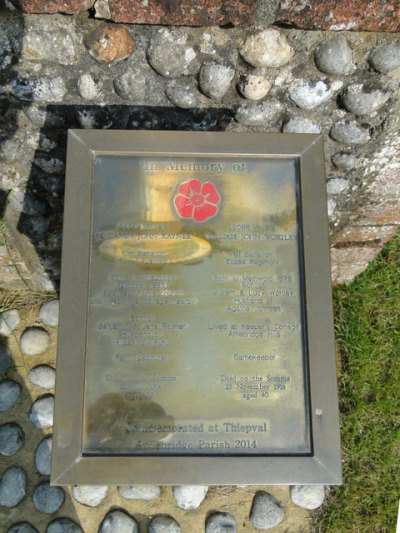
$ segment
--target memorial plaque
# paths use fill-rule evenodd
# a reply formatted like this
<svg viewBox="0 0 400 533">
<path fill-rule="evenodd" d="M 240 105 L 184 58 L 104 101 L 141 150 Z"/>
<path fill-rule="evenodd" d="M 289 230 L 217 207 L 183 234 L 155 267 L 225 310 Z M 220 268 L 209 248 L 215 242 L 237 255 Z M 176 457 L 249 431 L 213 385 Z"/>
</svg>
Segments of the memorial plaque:
<svg viewBox="0 0 400 533">
<path fill-rule="evenodd" d="M 52 483 L 165 484 L 314 483 L 335 484 L 341 482 L 324 172 L 322 137 L 310 135 L 294 135 L 164 132 L 73 131 L 69 134 L 62 269 L 61 304 L 52 477 Z"/>
</svg>

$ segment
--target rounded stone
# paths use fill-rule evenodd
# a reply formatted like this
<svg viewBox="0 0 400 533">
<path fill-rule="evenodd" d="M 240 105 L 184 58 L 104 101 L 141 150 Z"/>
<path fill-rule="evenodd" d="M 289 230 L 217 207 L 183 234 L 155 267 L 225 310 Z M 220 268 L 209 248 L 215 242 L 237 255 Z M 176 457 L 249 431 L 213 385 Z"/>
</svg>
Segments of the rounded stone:
<svg viewBox="0 0 400 533">
<path fill-rule="evenodd" d="M 11 456 L 18 452 L 24 444 L 25 436 L 23 430 L 18 424 L 10 422 L 12 423 L 7 423 L 0 426 L 0 454 L 4 456 Z"/>
<path fill-rule="evenodd" d="M 279 67 L 288 63 L 294 55 L 294 50 L 287 41 L 286 37 L 277 30 L 272 29 L 268 29 L 247 38 L 243 46 L 240 51 L 241 56 L 251 65 L 257 67 Z"/>
<path fill-rule="evenodd" d="M 297 485 L 291 487 L 290 491 L 290 495 L 292 500 L 296 505 L 306 509 L 313 510 L 319 508 L 323 504 L 325 497 L 325 490 L 324 485 Z"/>
<path fill-rule="evenodd" d="M 207 520 L 206 524 L 205 533 L 237 533 L 237 526 L 236 522 L 234 518 L 231 514 L 227 513 L 219 513 L 219 512 L 211 515 Z"/>
<path fill-rule="evenodd" d="M 189 109 L 198 107 L 200 103 L 200 99 L 198 94 L 188 85 L 180 85 L 173 83 L 167 87 L 165 92 L 167 97 L 171 103 L 180 108 L 185 109 Z"/>
<path fill-rule="evenodd" d="M 201 90 L 205 95 L 211 98 L 220 99 L 226 94 L 230 87 L 232 81 L 235 75 L 235 68 L 229 61 L 222 62 L 210 61 L 202 64 L 199 75 L 199 82 Z"/>
<path fill-rule="evenodd" d="M 30 327 L 25 330 L 21 337 L 20 342 L 20 346 L 23 353 L 27 355 L 37 355 L 42 353 L 46 351 L 50 343 L 50 337 L 48 333 L 44 329 L 37 327 Z"/>
<path fill-rule="evenodd" d="M 41 441 L 37 447 L 35 453 L 35 465 L 38 472 L 42 475 L 50 475 L 51 465 L 52 440 L 52 437 L 47 437 Z"/>
<path fill-rule="evenodd" d="M 67 518 L 59 518 L 50 523 L 46 529 L 46 533 L 83 533 L 81 527 L 71 520 Z"/>
<path fill-rule="evenodd" d="M 390 99 L 390 92 L 383 90 L 382 87 L 376 84 L 357 84 L 357 83 L 348 86 L 344 92 L 342 97 L 344 105 L 347 110 L 357 115 L 364 115 L 371 114 L 382 108 L 385 103 Z"/>
<path fill-rule="evenodd" d="M 159 515 L 151 519 L 148 532 L 151 533 L 181 533 L 181 529 L 179 525 L 172 517 L 165 515 Z"/>
<path fill-rule="evenodd" d="M 18 399 L 21 393 L 21 386 L 17 382 L 10 380 L 3 380 L 0 384 L 0 412 L 4 412 L 10 409 L 14 406 Z"/>
<path fill-rule="evenodd" d="M 208 486 L 194 485 L 196 486 L 188 485 L 181 486 L 175 486 L 173 489 L 173 493 L 177 506 L 182 509 L 185 510 L 195 509 L 199 507 L 202 502 L 205 498 L 208 491 Z"/>
<path fill-rule="evenodd" d="M 85 44 L 90 54 L 98 61 L 109 64 L 118 62 L 130 56 L 134 50 L 134 43 L 127 29 L 122 27 L 115 26 L 104 26 L 99 28 L 98 28 L 87 36 L 85 40 Z"/>
<path fill-rule="evenodd" d="M 245 98 L 256 101 L 265 98 L 269 92 L 272 86 L 270 82 L 262 76 L 258 75 L 250 74 L 244 77 L 238 84 L 238 88 L 240 92 Z"/>
<path fill-rule="evenodd" d="M 106 496 L 108 491 L 108 486 L 97 485 L 89 486 L 80 485 L 73 488 L 73 496 L 75 500 L 84 505 L 91 507 L 96 507 L 103 501 Z"/>
<path fill-rule="evenodd" d="M 20 522 L 16 524 L 15 524 L 8 529 L 7 533 L 38 533 L 37 529 L 27 522 Z"/>
<path fill-rule="evenodd" d="M 332 161 L 332 162 L 336 168 L 348 171 L 349 170 L 355 167 L 357 163 L 357 157 L 353 154 L 344 152 L 340 152 L 335 154 L 331 157 Z"/>
<path fill-rule="evenodd" d="M 130 69 L 128 69 L 121 75 L 114 79 L 113 83 L 115 91 L 117 95 L 124 99 L 132 101 L 141 101 L 145 99 L 146 95 L 146 78 L 143 73 Z"/>
<path fill-rule="evenodd" d="M 39 316 L 42 322 L 52 327 L 56 327 L 58 325 L 59 317 L 59 300 L 57 299 L 43 303 L 41 307 L 40 306 Z"/>
<path fill-rule="evenodd" d="M 283 126 L 282 131 L 284 133 L 300 133 L 319 134 L 321 131 L 321 127 L 315 122 L 311 119 L 304 117 L 290 117 Z"/>
<path fill-rule="evenodd" d="M 320 43 L 316 49 L 314 55 L 317 68 L 323 72 L 336 75 L 346 75 L 350 74 L 354 71 L 355 67 L 353 62 L 352 51 L 346 38 L 342 35 L 338 35 L 333 38 L 327 39 Z"/>
<path fill-rule="evenodd" d="M 17 98 L 24 101 L 28 101 L 50 103 L 62 102 L 67 89 L 63 80 L 60 76 L 56 77 L 39 77 L 19 78 L 10 83 L 10 87 L 12 94 Z"/>
<path fill-rule="evenodd" d="M 0 314 L 0 336 L 8 337 L 18 327 L 20 322 L 20 318 L 19 313 L 17 309 L 10 309 Z"/>
<path fill-rule="evenodd" d="M 284 511 L 280 504 L 273 496 L 268 493 L 263 491 L 258 491 L 254 497 L 250 515 L 250 519 L 254 527 L 261 529 L 269 529 L 279 524 L 284 519 Z"/>
<path fill-rule="evenodd" d="M 297 106 L 303 109 L 309 110 L 314 108 L 329 100 L 335 92 L 341 88 L 343 84 L 341 81 L 335 81 L 331 83 L 328 79 L 323 80 L 310 80 L 303 82 L 299 82 L 289 90 L 289 97 Z"/>
<path fill-rule="evenodd" d="M 161 490 L 159 486 L 122 486 L 117 489 L 122 497 L 129 500 L 152 500 L 157 498 L 161 495 Z"/>
<path fill-rule="evenodd" d="M 33 494 L 33 503 L 35 507 L 38 511 L 43 513 L 50 514 L 55 512 L 59 510 L 63 504 L 65 499 L 65 495 L 64 490 L 60 487 L 54 487 L 50 486 L 48 482 L 44 482 L 36 487 Z"/>
<path fill-rule="evenodd" d="M 361 124 L 354 120 L 342 119 L 334 124 L 330 132 L 331 137 L 335 140 L 341 143 L 358 145 L 367 143 L 371 139 L 370 126 L 367 124 Z"/>
<path fill-rule="evenodd" d="M 41 397 L 35 401 L 32 405 L 30 410 L 29 417 L 32 423 L 35 427 L 39 429 L 48 428 L 53 425 L 54 397 L 50 395 L 46 395 Z"/>
<path fill-rule="evenodd" d="M 165 28 L 158 30 L 151 40 L 147 54 L 149 63 L 155 71 L 164 76 L 174 78 L 184 74 L 189 66 L 196 57 L 196 53 L 192 47 L 187 45 L 188 35 L 180 31 L 171 31 Z"/>
<path fill-rule="evenodd" d="M 23 38 L 23 45 L 21 51 L 21 56 L 28 61 L 43 62 L 56 62 L 62 65 L 72 65 L 78 60 L 78 56 L 74 42 L 74 37 L 64 29 L 60 29 L 52 28 L 52 31 L 27 31 Z"/>
<path fill-rule="evenodd" d="M 270 99 L 258 104 L 244 104 L 238 107 L 235 114 L 235 120 L 240 123 L 247 126 L 268 126 L 278 120 L 283 110 L 282 104 L 277 100 Z"/>
<path fill-rule="evenodd" d="M 347 180 L 343 178 L 332 178 L 334 179 L 330 179 L 327 183 L 327 190 L 328 194 L 333 194 L 331 195 L 339 194 L 348 188 L 349 184 Z"/>
<path fill-rule="evenodd" d="M 369 57 L 369 62 L 374 69 L 381 73 L 385 74 L 391 71 L 400 67 L 400 43 L 387 43 L 379 46 L 372 51 Z"/>
<path fill-rule="evenodd" d="M 12 362 L 12 353 L 10 349 L 7 344 L 0 343 L 0 372 L 4 372 L 10 368 L 11 368 Z"/>
<path fill-rule="evenodd" d="M 30 370 L 28 373 L 28 377 L 31 382 L 35 385 L 46 389 L 50 389 L 54 388 L 55 384 L 55 370 L 51 367 L 47 365 L 38 365 Z"/>
<path fill-rule="evenodd" d="M 16 466 L 12 466 L 5 471 L 0 480 L 0 505 L 7 507 L 14 507 L 26 496 L 26 482 L 27 480 L 25 472 L 21 467 Z"/>
<path fill-rule="evenodd" d="M 135 519 L 123 512 L 118 510 L 114 510 L 107 514 L 100 526 L 98 533 L 139 533 L 138 525 Z"/>
<path fill-rule="evenodd" d="M 102 91 L 102 83 L 100 79 L 93 77 L 90 73 L 85 73 L 80 76 L 78 80 L 77 85 L 78 91 L 81 97 L 87 100 L 93 100 L 97 98 L 101 95 Z"/>
</svg>

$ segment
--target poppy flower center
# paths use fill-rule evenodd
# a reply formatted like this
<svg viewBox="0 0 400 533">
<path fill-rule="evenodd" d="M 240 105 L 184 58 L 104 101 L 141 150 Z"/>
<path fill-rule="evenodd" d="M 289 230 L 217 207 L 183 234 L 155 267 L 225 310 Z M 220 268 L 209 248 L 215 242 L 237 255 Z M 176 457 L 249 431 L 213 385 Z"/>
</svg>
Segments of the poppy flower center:
<svg viewBox="0 0 400 533">
<path fill-rule="evenodd" d="M 191 203 L 195 206 L 199 206 L 203 204 L 204 200 L 203 195 L 199 194 L 194 194 L 190 199 Z"/>
</svg>

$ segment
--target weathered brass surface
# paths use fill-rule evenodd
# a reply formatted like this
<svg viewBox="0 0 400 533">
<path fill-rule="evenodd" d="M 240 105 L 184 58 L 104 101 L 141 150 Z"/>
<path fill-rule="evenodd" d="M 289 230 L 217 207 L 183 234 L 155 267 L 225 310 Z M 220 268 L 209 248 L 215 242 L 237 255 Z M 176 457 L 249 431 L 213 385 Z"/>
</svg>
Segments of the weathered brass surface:
<svg viewBox="0 0 400 533">
<path fill-rule="evenodd" d="M 340 466 L 325 205 L 320 139 L 315 136 L 130 132 L 76 132 L 70 132 L 63 257 L 61 325 L 57 369 L 55 441 L 52 480 L 56 484 L 77 483 L 340 483 Z M 86 202 L 78 200 L 74 168 L 78 154 L 88 174 L 81 176 Z M 71 293 L 77 298 L 71 307 Z"/>
</svg>

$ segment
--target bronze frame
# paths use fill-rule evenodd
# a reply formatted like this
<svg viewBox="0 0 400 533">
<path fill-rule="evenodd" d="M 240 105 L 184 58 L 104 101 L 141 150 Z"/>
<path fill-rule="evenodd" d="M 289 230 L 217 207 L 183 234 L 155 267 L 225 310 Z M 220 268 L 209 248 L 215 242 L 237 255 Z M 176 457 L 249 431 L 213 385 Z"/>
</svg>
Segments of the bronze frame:
<svg viewBox="0 0 400 533">
<path fill-rule="evenodd" d="M 306 134 L 224 133 L 79 130 L 69 130 L 62 263 L 60 325 L 58 343 L 55 415 L 51 480 L 52 485 L 87 484 L 147 484 L 168 485 L 191 484 L 342 484 L 333 322 L 323 142 L 322 136 Z M 306 298 L 306 315 L 309 357 L 309 385 L 313 452 L 312 456 L 110 456 L 85 456 L 82 452 L 82 420 L 85 371 L 87 300 L 91 215 L 91 184 L 95 157 L 102 154 L 157 155 L 212 155 L 246 157 L 296 158 L 299 162 L 302 204 L 300 226 L 302 231 Z"/>
</svg>

